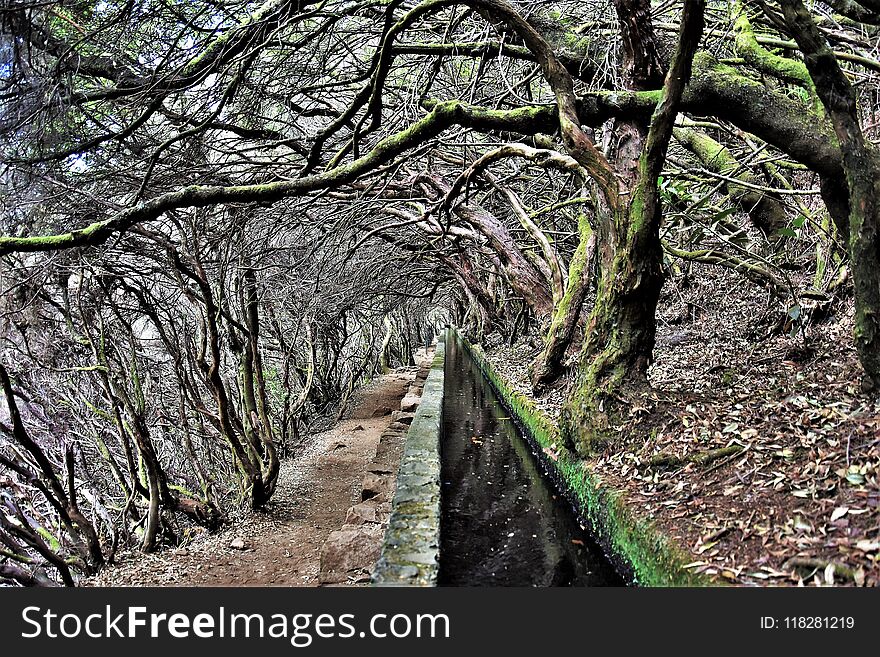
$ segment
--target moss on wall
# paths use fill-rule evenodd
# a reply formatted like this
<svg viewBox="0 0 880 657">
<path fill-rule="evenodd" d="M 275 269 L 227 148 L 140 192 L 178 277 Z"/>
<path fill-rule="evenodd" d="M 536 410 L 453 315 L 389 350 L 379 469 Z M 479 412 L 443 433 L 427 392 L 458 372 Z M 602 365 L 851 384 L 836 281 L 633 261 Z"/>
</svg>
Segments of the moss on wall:
<svg viewBox="0 0 880 657">
<path fill-rule="evenodd" d="M 526 396 L 516 391 L 494 369 L 479 346 L 472 345 L 459 335 L 459 337 L 535 449 L 546 469 L 564 492 L 612 560 L 634 583 L 645 586 L 705 586 L 719 583 L 705 575 L 694 572 L 685 567 L 690 560 L 688 554 L 656 528 L 648 519 L 640 517 L 626 503 L 621 492 L 604 485 L 587 462 L 579 458 L 562 444 L 557 425 Z"/>
</svg>

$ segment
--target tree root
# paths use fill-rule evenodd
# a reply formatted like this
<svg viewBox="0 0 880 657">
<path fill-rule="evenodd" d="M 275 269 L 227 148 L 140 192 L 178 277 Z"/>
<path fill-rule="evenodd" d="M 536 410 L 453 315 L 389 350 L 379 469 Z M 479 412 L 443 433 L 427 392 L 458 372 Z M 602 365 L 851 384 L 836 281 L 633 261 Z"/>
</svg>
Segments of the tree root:
<svg viewBox="0 0 880 657">
<path fill-rule="evenodd" d="M 704 451 L 696 452 L 681 456 L 662 454 L 656 455 L 648 461 L 647 466 L 653 468 L 673 468 L 692 463 L 702 466 L 706 466 L 722 458 L 740 453 L 744 448 L 739 445 L 731 445 L 726 447 Z"/>
<path fill-rule="evenodd" d="M 824 572 L 830 566 L 832 566 L 836 577 L 844 578 L 855 582 L 855 570 L 837 562 L 815 558 L 805 557 L 792 557 L 783 564 L 783 568 L 793 570 L 810 571 L 808 576 L 815 572 Z"/>
</svg>

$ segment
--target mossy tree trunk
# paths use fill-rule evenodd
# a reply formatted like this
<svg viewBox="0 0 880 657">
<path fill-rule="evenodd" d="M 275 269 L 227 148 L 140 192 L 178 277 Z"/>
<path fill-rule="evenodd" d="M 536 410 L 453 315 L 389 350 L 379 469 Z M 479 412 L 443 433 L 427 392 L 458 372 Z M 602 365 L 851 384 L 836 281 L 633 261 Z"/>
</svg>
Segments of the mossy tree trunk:
<svg viewBox="0 0 880 657">
<path fill-rule="evenodd" d="M 810 13 L 800 0 L 781 0 L 780 4 L 787 25 L 802 52 L 817 93 L 833 125 L 840 147 L 849 195 L 849 235 L 850 255 L 855 295 L 855 343 L 865 374 L 863 389 L 876 390 L 880 385 L 880 264 L 880 154 L 863 135 L 858 116 L 856 94 L 824 37 L 814 23 Z"/>
<path fill-rule="evenodd" d="M 690 128 L 675 128 L 674 133 L 677 141 L 694 154 L 703 166 L 710 171 L 724 175 L 742 182 L 749 186 L 739 185 L 732 181 L 723 183 L 722 189 L 736 206 L 748 214 L 753 224 L 757 227 L 772 241 L 778 241 L 782 230 L 788 226 L 788 218 L 783 202 L 776 196 L 754 189 L 753 185 L 760 185 L 758 178 L 739 162 L 727 148 L 702 131 Z"/>
<path fill-rule="evenodd" d="M 627 126 L 628 145 L 618 155 L 617 169 L 630 194 L 621 194 L 621 202 L 600 225 L 599 235 L 601 268 L 596 301 L 588 326 L 580 363 L 578 382 L 562 413 L 561 426 L 564 439 L 582 455 L 613 437 L 615 426 L 628 410 L 627 397 L 647 386 L 647 371 L 654 347 L 656 331 L 656 310 L 664 278 L 660 237 L 661 209 L 657 182 L 666 153 L 683 90 L 690 76 L 693 58 L 702 33 L 705 2 L 701 0 L 688 0 L 685 4 L 676 52 L 644 140 L 638 142 L 644 130 L 634 124 Z M 650 20 L 649 12 L 631 13 L 644 3 L 619 0 L 616 4 L 623 28 L 632 30 L 623 43 L 644 53 L 652 49 L 636 39 L 651 38 L 650 24 L 631 29 L 632 15 L 640 15 L 645 22 Z M 630 72 L 632 86 L 650 77 L 645 70 Z M 639 142 L 637 161 L 630 160 Z M 638 56 L 625 58 L 639 63 Z"/>
<path fill-rule="evenodd" d="M 580 215 L 579 220 L 579 243 L 569 265 L 567 284 L 563 296 L 555 308 L 545 342 L 544 349 L 532 366 L 531 377 L 533 386 L 536 392 L 540 392 L 559 378 L 563 371 L 563 360 L 567 351 L 573 340 L 590 284 L 590 257 L 595 245 L 595 236 L 585 215 Z"/>
<path fill-rule="evenodd" d="M 597 444 L 610 439 L 617 418 L 626 406 L 625 399 L 645 388 L 656 335 L 656 310 L 664 278 L 662 263 L 662 249 L 659 238 L 659 207 L 652 211 L 635 200 L 615 218 L 612 234 L 619 233 L 621 239 L 611 248 L 606 245 L 600 250 L 603 255 L 595 305 L 591 314 L 580 359 L 579 378 L 574 392 L 562 412 L 563 433 L 570 445 L 583 454 L 590 452 Z"/>
</svg>

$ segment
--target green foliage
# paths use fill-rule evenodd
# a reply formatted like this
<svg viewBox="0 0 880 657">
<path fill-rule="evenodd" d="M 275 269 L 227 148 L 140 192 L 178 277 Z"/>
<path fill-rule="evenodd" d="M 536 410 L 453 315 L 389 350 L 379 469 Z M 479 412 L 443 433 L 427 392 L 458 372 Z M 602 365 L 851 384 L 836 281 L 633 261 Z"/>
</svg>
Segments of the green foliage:
<svg viewBox="0 0 880 657">
<path fill-rule="evenodd" d="M 270 404 L 274 407 L 283 403 L 285 393 L 285 389 L 279 372 L 276 367 L 268 367 L 263 370 L 263 379 L 265 383 L 267 392 L 270 397 Z"/>
</svg>

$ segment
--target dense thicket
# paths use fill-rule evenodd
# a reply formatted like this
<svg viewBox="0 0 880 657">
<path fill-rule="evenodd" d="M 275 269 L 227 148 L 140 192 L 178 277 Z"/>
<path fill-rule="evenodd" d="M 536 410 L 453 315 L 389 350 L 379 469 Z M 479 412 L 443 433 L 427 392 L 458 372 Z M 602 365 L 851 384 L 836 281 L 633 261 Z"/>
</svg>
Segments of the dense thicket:
<svg viewBox="0 0 880 657">
<path fill-rule="evenodd" d="M 216 526 L 235 503 L 263 507 L 277 485 L 279 460 L 319 418 L 332 418 L 356 386 L 388 366 L 411 363 L 413 352 L 437 326 L 451 320 L 476 336 L 529 337 L 542 345 L 531 376 L 539 394 L 570 372 L 576 381 L 561 419 L 566 440 L 583 454 L 613 439 L 618 416 L 646 383 L 656 336 L 656 310 L 664 280 L 698 262 L 732 269 L 764 289 L 788 331 L 819 320 L 841 296 L 855 295 L 855 339 L 868 391 L 880 385 L 880 160 L 877 152 L 880 6 L 873 0 L 817 2 L 600 0 L 508 3 L 503 0 L 269 0 L 264 3 L 162 0 L 3 1 L 0 10 L 0 277 L 0 374 L 5 400 L 0 411 L 0 580 L 22 584 L 71 583 L 103 565 L 120 545 L 138 543 L 145 551 L 180 540 L 193 525 Z"/>
</svg>

